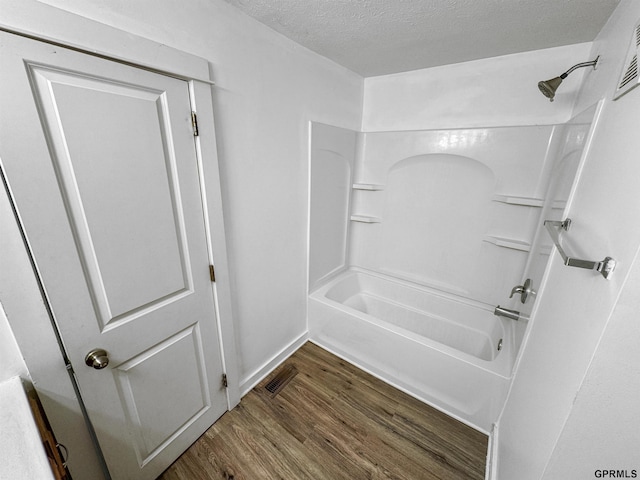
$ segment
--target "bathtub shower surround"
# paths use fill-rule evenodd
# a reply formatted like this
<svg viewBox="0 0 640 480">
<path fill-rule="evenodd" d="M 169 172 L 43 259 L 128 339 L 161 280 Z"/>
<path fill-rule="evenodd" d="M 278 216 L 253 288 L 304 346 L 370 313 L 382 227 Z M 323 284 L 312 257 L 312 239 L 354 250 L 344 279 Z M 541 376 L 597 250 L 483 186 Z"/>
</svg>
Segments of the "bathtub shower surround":
<svg viewBox="0 0 640 480">
<path fill-rule="evenodd" d="M 543 219 L 562 217 L 576 175 L 595 111 L 595 107 L 564 125 L 362 133 L 311 123 L 310 172 L 309 332 L 312 340 L 400 388 L 486 433 L 501 411 L 535 295 L 523 306 L 517 295 L 509 299 L 512 288 L 532 277 L 533 290 L 540 283 L 551 247 L 541 232 Z M 523 322 L 493 315 L 496 304 L 523 312 Z"/>
</svg>

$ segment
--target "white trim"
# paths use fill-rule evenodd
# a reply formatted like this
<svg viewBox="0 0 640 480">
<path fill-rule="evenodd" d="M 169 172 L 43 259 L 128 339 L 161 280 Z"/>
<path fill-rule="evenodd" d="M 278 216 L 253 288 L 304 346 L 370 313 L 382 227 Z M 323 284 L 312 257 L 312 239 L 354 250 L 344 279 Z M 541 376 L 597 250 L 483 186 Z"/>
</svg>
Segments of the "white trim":
<svg viewBox="0 0 640 480">
<path fill-rule="evenodd" d="M 307 163 L 307 188 L 306 223 L 306 246 L 305 244 L 306 252 L 305 261 L 306 291 L 305 299 L 308 298 L 312 288 L 310 280 L 310 258 L 311 252 L 310 248 L 311 226 L 311 183 L 312 179 L 311 175 L 312 147 L 313 122 L 309 120 L 307 123 L 307 146 Z M 305 323 L 307 331 L 309 330 L 309 314 L 308 301 L 305 301 Z"/>
<path fill-rule="evenodd" d="M 2 32 L 24 37 L 33 40 L 64 48 L 83 54 L 91 56 L 133 67 L 139 69 L 186 81 L 196 81 L 206 83 L 212 85 L 216 84 L 212 81 L 207 79 L 197 78 L 191 78 L 190 76 L 179 74 L 172 70 L 164 70 L 152 66 L 135 63 L 116 56 L 108 55 L 96 52 L 85 48 L 75 47 L 71 45 L 38 37 L 34 34 L 14 29 L 6 28 L 0 24 L 0 32 Z"/>
<path fill-rule="evenodd" d="M 499 427 L 497 423 L 494 423 L 490 432 L 489 435 L 486 463 L 485 480 L 497 480 L 497 469 L 498 461 L 497 463 L 498 449 L 498 429 Z"/>
<path fill-rule="evenodd" d="M 186 80 L 192 79 L 211 83 L 208 60 L 202 58 L 127 32 L 49 5 L 32 0 L 21 0 L 16 2 L 3 2 L 0 29 L 98 56 L 150 70 Z"/>
<path fill-rule="evenodd" d="M 243 396 L 250 392 L 254 387 L 294 353 L 309 340 L 308 331 L 306 331 L 283 349 L 251 374 L 244 378 L 240 383 L 240 390 L 241 396 Z"/>
<path fill-rule="evenodd" d="M 223 365 L 228 380 L 227 397 L 229 411 L 240 402 L 239 377 L 231 294 L 231 281 L 228 266 L 228 258 L 222 204 L 222 197 L 214 119 L 212 86 L 196 81 L 192 81 L 190 87 L 192 105 L 197 109 L 200 135 L 196 139 L 201 179 L 202 196 L 210 261 L 215 266 L 216 281 L 213 287 L 216 300 L 216 315 L 219 332 Z"/>
</svg>

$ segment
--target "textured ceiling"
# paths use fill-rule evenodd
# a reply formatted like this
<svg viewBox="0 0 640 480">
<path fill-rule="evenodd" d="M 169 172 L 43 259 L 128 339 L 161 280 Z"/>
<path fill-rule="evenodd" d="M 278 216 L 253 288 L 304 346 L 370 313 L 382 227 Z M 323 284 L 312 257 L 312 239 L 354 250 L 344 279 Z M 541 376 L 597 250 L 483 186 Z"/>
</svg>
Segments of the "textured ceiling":
<svg viewBox="0 0 640 480">
<path fill-rule="evenodd" d="M 304 46 L 366 77 L 399 72 L 563 45 L 592 41 L 617 5 L 620 0 L 225 0 L 256 19 Z"/>
</svg>

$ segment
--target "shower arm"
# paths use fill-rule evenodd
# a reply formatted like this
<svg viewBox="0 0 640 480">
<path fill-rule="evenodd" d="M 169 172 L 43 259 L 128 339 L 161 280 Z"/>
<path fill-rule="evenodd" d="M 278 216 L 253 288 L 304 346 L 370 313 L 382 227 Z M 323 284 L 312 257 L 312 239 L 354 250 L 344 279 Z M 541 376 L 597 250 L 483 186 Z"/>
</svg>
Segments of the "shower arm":
<svg viewBox="0 0 640 480">
<path fill-rule="evenodd" d="M 599 55 L 595 60 L 587 62 L 583 62 L 575 65 L 573 66 L 568 70 L 562 74 L 561 73 L 560 78 L 564 79 L 571 73 L 576 69 L 585 67 L 592 66 L 595 68 L 599 59 Z"/>
</svg>

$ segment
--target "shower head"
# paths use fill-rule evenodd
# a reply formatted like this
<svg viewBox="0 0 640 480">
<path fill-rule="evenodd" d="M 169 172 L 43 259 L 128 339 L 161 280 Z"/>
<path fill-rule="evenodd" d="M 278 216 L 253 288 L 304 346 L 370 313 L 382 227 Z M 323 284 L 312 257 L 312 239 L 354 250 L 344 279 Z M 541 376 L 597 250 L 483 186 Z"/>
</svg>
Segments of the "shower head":
<svg viewBox="0 0 640 480">
<path fill-rule="evenodd" d="M 539 81 L 538 86 L 539 90 L 552 102 L 554 101 L 555 93 L 557 89 L 565 78 L 572 72 L 576 69 L 589 66 L 593 66 L 595 70 L 599 57 L 599 56 L 593 61 L 580 63 L 575 65 L 565 72 L 559 76 L 545 81 Z"/>
<path fill-rule="evenodd" d="M 554 100 L 555 93 L 557 89 L 563 81 L 563 77 L 559 76 L 561 77 L 556 77 L 545 81 L 541 81 L 538 83 L 538 87 L 542 93 L 544 95 L 549 98 L 552 103 Z"/>
</svg>

